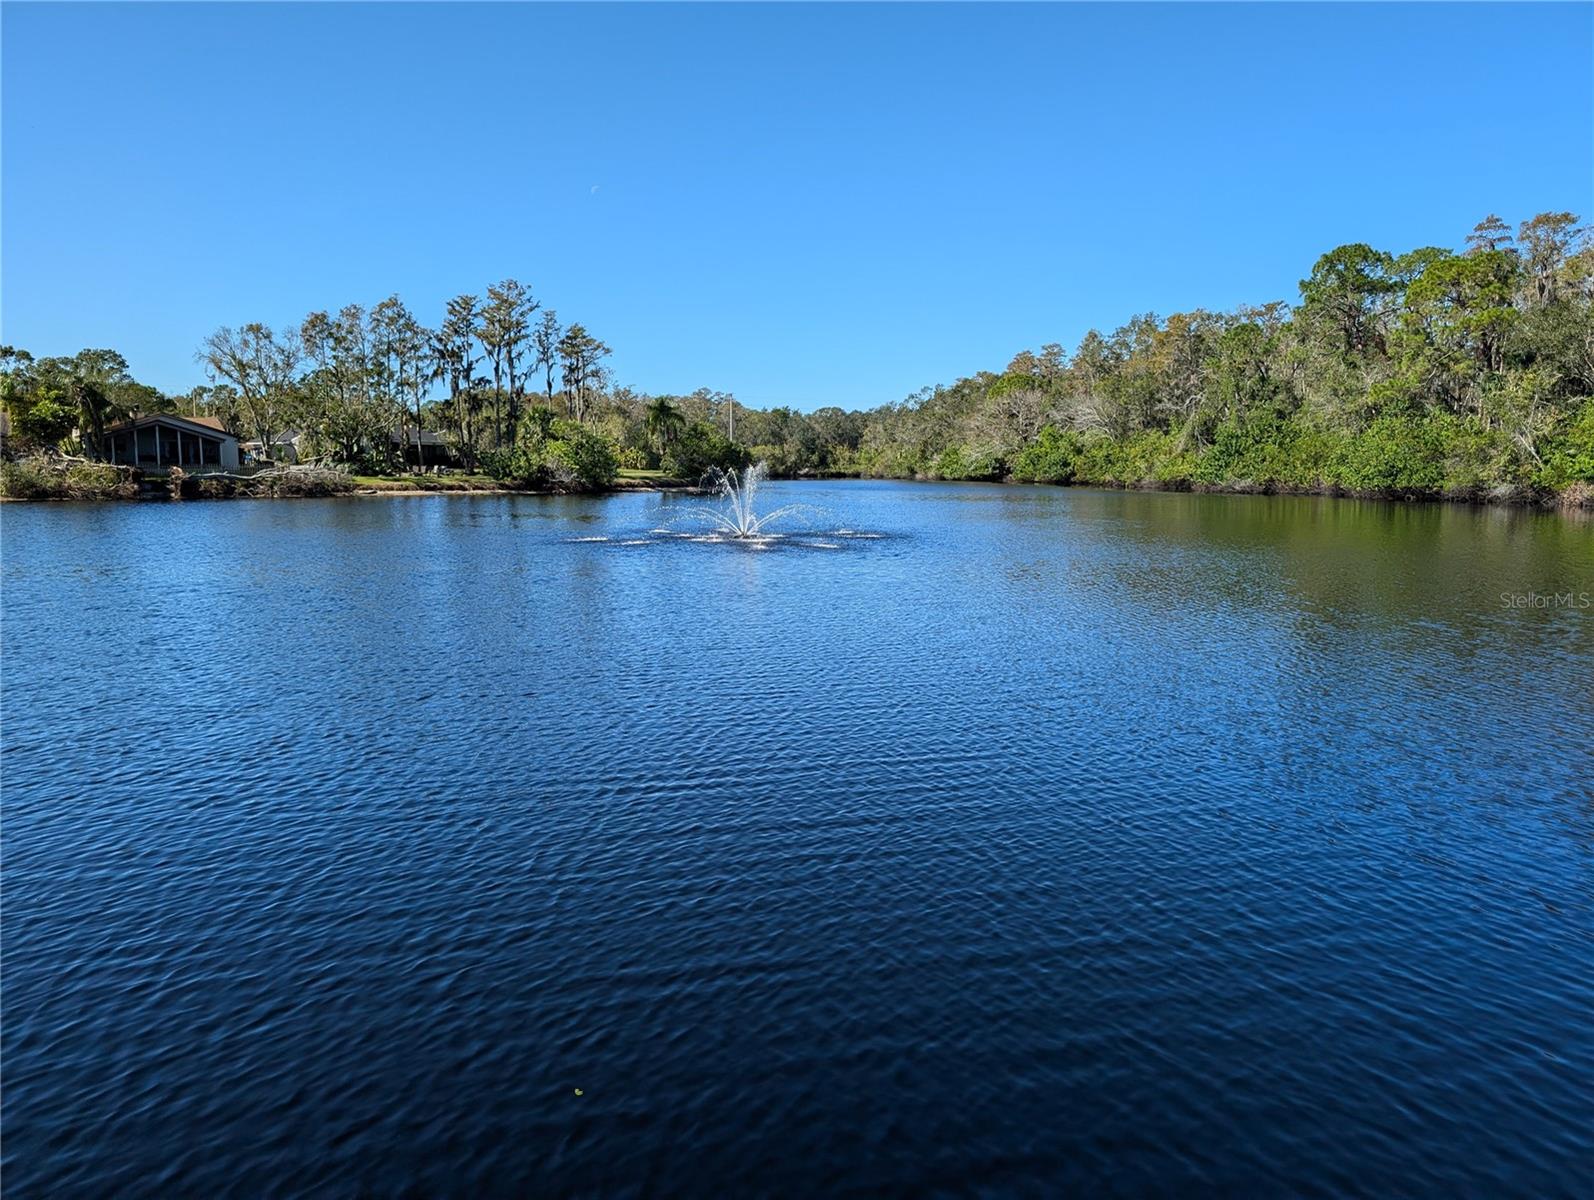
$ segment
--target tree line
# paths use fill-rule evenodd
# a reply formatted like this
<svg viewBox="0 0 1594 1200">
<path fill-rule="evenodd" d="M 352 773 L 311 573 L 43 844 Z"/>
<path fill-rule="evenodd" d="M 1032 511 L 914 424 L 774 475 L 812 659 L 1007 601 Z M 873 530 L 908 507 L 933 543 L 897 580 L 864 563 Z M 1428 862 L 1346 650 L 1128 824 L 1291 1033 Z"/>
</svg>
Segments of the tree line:
<svg viewBox="0 0 1594 1200">
<path fill-rule="evenodd" d="M 483 453 L 516 443 L 526 411 L 538 403 L 580 423 L 609 380 L 602 363 L 611 350 L 578 323 L 567 327 L 518 280 L 508 279 L 487 288 L 484 296 L 465 294 L 450 299 L 437 326 L 424 326 L 396 294 L 368 308 L 352 303 L 335 312 L 313 311 L 297 327 L 275 331 L 263 322 L 220 328 L 206 338 L 196 357 L 215 381 L 185 397 L 191 410 L 217 416 L 267 448 L 289 427 L 306 436 L 310 455 L 376 467 L 393 466 L 390 432 L 397 428 L 401 445 L 413 444 L 411 433 L 426 429 L 445 432 L 466 464 L 475 465 Z"/>
<path fill-rule="evenodd" d="M 1493 214 L 1477 224 L 1459 251 L 1431 246 L 1396 254 L 1359 243 L 1336 247 L 1314 262 L 1293 304 L 1278 300 L 1231 310 L 1136 315 L 1110 333 L 1088 330 L 1070 353 L 1057 343 L 1021 352 L 1005 364 L 867 411 L 751 409 L 722 391 L 656 396 L 616 384 L 605 364 L 610 349 L 578 324 L 568 326 L 513 278 L 447 302 L 436 328 L 422 325 L 398 297 L 309 314 L 297 328 L 275 331 L 262 323 L 216 329 L 196 354 L 213 382 L 163 402 L 192 414 L 208 414 L 265 448 L 287 428 L 302 433 L 300 456 L 376 471 L 403 469 L 395 450 L 420 429 L 442 434 L 465 466 L 523 482 L 605 483 L 622 466 L 693 479 L 708 468 L 765 459 L 777 473 L 1305 490 L 1330 489 L 1421 495 L 1559 491 L 1594 482 L 1594 250 L 1576 214 L 1550 211 L 1511 226 Z M 128 377 L 125 361 L 109 350 L 39 361 L 10 349 L 0 366 L 14 439 L 74 442 L 92 457 L 100 430 L 121 412 L 157 409 L 164 398 Z"/>
<path fill-rule="evenodd" d="M 1235 310 L 1136 315 L 1112 332 L 1088 331 L 1070 354 L 1056 343 L 1018 354 L 1001 371 L 984 371 L 867 414 L 855 453 L 840 459 L 863 474 L 1304 490 L 1329 488 L 1398 494 L 1467 495 L 1522 489 L 1556 491 L 1594 479 L 1594 250 L 1576 214 L 1553 211 L 1522 221 L 1514 231 L 1494 214 L 1477 224 L 1459 252 L 1431 246 L 1396 254 L 1361 243 L 1339 246 L 1316 259 L 1293 306 L 1278 300 Z"/>
</svg>

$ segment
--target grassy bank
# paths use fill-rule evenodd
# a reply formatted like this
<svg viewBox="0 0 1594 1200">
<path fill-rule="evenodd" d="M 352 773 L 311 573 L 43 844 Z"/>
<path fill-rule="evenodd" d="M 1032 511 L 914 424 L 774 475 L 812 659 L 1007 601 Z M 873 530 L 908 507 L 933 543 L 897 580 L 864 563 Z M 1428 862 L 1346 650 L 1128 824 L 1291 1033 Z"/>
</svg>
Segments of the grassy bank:
<svg viewBox="0 0 1594 1200">
<path fill-rule="evenodd" d="M 495 492 L 517 490 L 484 474 L 470 474 L 434 476 L 418 475 L 355 475 L 351 477 L 356 491 L 372 493 L 389 492 L 411 494 L 418 492 Z"/>
<path fill-rule="evenodd" d="M 565 494 L 574 489 L 563 485 L 538 486 L 532 483 L 496 479 L 485 473 L 436 476 L 394 475 L 379 476 L 357 475 L 352 477 L 357 491 L 369 494 L 472 493 Z M 660 470 L 620 469 L 608 484 L 576 489 L 589 491 L 594 494 L 618 491 L 675 489 L 695 486 L 695 482 L 677 479 Z"/>
<path fill-rule="evenodd" d="M 250 474 L 191 475 L 176 470 L 169 475 L 147 475 L 132 468 L 44 455 L 0 462 L 0 500 L 94 500 L 284 498 L 348 495 L 396 495 L 513 493 L 530 494 L 602 493 L 624 491 L 675 489 L 695 486 L 695 481 L 683 481 L 658 470 L 621 470 L 607 483 L 596 485 L 561 480 L 531 481 L 502 480 L 483 473 L 435 475 L 371 475 L 308 467 L 270 469 Z"/>
</svg>

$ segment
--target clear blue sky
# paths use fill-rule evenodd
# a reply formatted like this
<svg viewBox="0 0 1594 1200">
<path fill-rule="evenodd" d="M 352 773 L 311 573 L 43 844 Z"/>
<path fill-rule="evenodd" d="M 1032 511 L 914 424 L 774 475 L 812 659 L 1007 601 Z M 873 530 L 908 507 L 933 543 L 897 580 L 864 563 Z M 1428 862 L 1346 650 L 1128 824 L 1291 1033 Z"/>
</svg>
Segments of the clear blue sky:
<svg viewBox="0 0 1594 1200">
<path fill-rule="evenodd" d="M 1594 210 L 1594 9 L 1588 5 L 780 6 L 6 5 L 3 15 L 3 338 L 43 355 L 105 345 L 123 350 L 139 378 L 171 391 L 204 382 L 193 349 L 217 324 L 296 323 L 308 311 L 400 293 L 424 322 L 438 321 L 445 298 L 511 275 L 613 346 L 618 380 L 655 393 L 719 387 L 752 404 L 871 406 L 1006 360 L 1014 351 L 1116 325 L 1132 313 L 1290 298 L 1316 255 L 1341 242 L 1455 245 L 1490 210 L 1514 223 L 1542 209 Z"/>
</svg>

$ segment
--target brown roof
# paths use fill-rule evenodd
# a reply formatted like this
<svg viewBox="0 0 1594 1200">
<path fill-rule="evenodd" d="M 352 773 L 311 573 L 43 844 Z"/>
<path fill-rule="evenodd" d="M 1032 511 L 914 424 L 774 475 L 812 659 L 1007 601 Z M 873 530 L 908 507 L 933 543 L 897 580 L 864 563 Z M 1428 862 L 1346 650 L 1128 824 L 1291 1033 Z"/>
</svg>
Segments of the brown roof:
<svg viewBox="0 0 1594 1200">
<path fill-rule="evenodd" d="M 227 437 L 235 436 L 226 430 L 219 419 L 214 417 L 191 417 L 168 413 L 145 413 L 108 427 L 107 432 L 121 431 L 151 421 L 165 421 L 200 427 Z"/>
</svg>

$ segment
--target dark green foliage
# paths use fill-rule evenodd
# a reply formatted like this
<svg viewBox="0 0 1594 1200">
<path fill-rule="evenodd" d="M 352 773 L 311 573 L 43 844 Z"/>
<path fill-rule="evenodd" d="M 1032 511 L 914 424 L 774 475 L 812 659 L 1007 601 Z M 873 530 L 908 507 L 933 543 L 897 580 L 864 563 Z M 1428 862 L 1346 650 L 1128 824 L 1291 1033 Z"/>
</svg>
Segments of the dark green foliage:
<svg viewBox="0 0 1594 1200">
<path fill-rule="evenodd" d="M 582 487 L 592 490 L 607 487 L 615 480 L 619 465 L 614 446 L 609 438 L 574 422 L 560 421 L 553 424 L 552 437 L 546 444 L 550 458 L 568 470 Z"/>
<path fill-rule="evenodd" d="M 0 345 L 0 398 L 10 419 L 14 449 L 49 450 L 60 446 L 74 453 L 98 458 L 104 431 L 111 423 L 160 398 L 154 390 L 136 382 L 128 372 L 126 360 L 113 350 L 86 349 L 71 357 L 36 359 L 25 350 Z"/>
<path fill-rule="evenodd" d="M 1046 425 L 1034 439 L 1015 456 L 1012 466 L 1013 477 L 1018 481 L 1063 484 L 1072 482 L 1075 476 L 1081 451 L 1081 444 L 1078 435 L 1060 430 L 1052 425 Z"/>
<path fill-rule="evenodd" d="M 1387 253 L 1360 243 L 1340 246 L 1319 258 L 1309 277 L 1300 283 L 1302 322 L 1317 326 L 1327 341 L 1343 354 L 1356 355 L 1383 349 L 1383 332 L 1379 316 L 1383 300 L 1400 290 L 1399 280 L 1393 276 L 1394 259 Z"/>
<path fill-rule="evenodd" d="M 1557 489 L 1580 483 L 1594 484 L 1594 398 L 1583 402 L 1573 417 L 1567 421 L 1561 437 L 1555 441 L 1546 456 L 1543 467 L 1537 474 L 1537 482 L 1544 486 Z"/>
<path fill-rule="evenodd" d="M 1406 416 L 1380 417 L 1349 441 L 1333 466 L 1335 483 L 1351 491 L 1414 498 L 1437 495 L 1444 487 L 1445 438 L 1437 424 Z"/>
<path fill-rule="evenodd" d="M 1530 467 L 1503 429 L 1487 425 L 1476 418 L 1439 415 L 1427 419 L 1441 442 L 1445 495 L 1460 499 L 1483 499 L 1499 493 L 1510 495 L 1530 482 Z"/>
<path fill-rule="evenodd" d="M 945 448 L 936 459 L 927 473 L 934 478 L 945 480 L 994 480 L 1003 478 L 1007 473 L 1006 463 L 1000 456 L 988 449 L 981 450 L 958 445 Z"/>
<path fill-rule="evenodd" d="M 521 487 L 538 490 L 583 491 L 602 489 L 612 484 L 619 468 L 616 448 L 610 438 L 576 422 L 551 418 L 530 420 L 523 424 L 521 439 L 512 447 L 484 452 L 482 456 L 482 470 L 497 480 Z M 534 409 L 533 413 L 547 413 L 548 409 Z"/>
<path fill-rule="evenodd" d="M 1154 487 L 1187 488 L 1195 477 L 1196 459 L 1195 453 L 1180 448 L 1181 438 L 1169 432 L 1152 430 L 1121 439 L 1101 437 L 1087 439 L 1077 463 L 1075 481 L 1123 487 Z"/>
<path fill-rule="evenodd" d="M 76 426 L 77 412 L 59 389 L 44 384 L 26 393 L 20 393 L 8 404 L 12 437 L 21 445 L 32 447 L 51 447 L 66 441 Z"/>
<path fill-rule="evenodd" d="M 1334 439 L 1310 431 L 1268 412 L 1241 423 L 1229 422 L 1217 429 L 1212 444 L 1201 456 L 1193 476 L 1201 484 L 1252 487 L 1262 490 L 1311 490 L 1324 486 L 1330 475 Z"/>
<path fill-rule="evenodd" d="M 749 464 L 750 456 L 745 447 L 731 441 L 713 426 L 704 421 L 697 421 L 686 427 L 668 447 L 661 459 L 661 469 L 674 478 L 689 480 L 697 479 L 712 469 L 742 468 Z"/>
<path fill-rule="evenodd" d="M 527 488 L 538 488 L 547 484 L 548 466 L 542 447 L 522 443 L 516 446 L 483 451 L 480 456 L 480 465 L 483 472 L 497 481 Z"/>
</svg>

